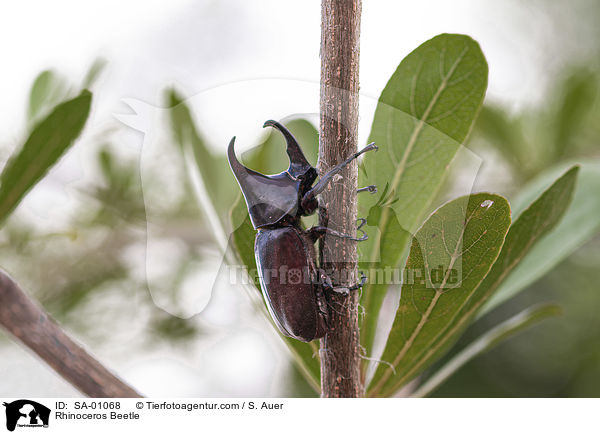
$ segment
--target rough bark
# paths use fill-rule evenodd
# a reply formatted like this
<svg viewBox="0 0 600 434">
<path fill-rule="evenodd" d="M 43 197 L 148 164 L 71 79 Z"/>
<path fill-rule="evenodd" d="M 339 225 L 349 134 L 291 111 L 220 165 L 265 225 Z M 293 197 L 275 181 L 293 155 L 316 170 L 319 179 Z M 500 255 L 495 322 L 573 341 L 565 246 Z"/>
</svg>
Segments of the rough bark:
<svg viewBox="0 0 600 434">
<path fill-rule="evenodd" d="M 322 0 L 320 119 L 319 170 L 322 174 L 357 150 L 359 70 L 359 45 L 361 0 Z M 358 314 L 358 293 L 354 292 L 347 297 L 331 293 L 328 300 L 330 307 L 329 332 L 321 341 L 321 383 L 322 397 L 360 397 L 363 393 L 360 372 Z M 321 196 L 322 203 L 327 211 L 328 216 L 320 214 L 320 224 L 344 233 L 352 234 L 356 233 L 357 201 L 357 165 L 356 161 L 341 172 Z M 320 244 L 321 264 L 336 286 L 348 286 L 357 282 L 357 259 L 356 242 L 328 236 Z"/>
<path fill-rule="evenodd" d="M 10 277 L 0 271 L 0 323 L 7 331 L 33 351 L 54 370 L 84 394 L 90 397 L 106 398 L 127 397 L 140 397 L 141 395 L 114 375 L 71 338 L 30 298 L 26 295 Z"/>
</svg>

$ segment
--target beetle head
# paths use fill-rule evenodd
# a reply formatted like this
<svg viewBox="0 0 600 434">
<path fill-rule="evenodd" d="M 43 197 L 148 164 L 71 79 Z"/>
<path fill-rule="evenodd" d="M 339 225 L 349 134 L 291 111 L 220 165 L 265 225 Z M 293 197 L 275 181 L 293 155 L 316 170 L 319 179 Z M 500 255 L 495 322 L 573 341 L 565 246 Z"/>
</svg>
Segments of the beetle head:
<svg viewBox="0 0 600 434">
<path fill-rule="evenodd" d="M 228 158 L 230 166 L 239 184 L 247 204 L 250 217 L 255 229 L 277 223 L 287 215 L 296 216 L 298 212 L 301 195 L 311 186 L 317 176 L 317 171 L 306 159 L 297 141 L 285 127 L 276 121 L 270 120 L 265 122 L 264 127 L 271 126 L 279 130 L 283 135 L 286 141 L 290 164 L 288 169 L 280 174 L 272 175 L 265 175 L 243 166 L 236 157 L 234 149 L 235 136 L 231 141 L 228 148 Z"/>
</svg>

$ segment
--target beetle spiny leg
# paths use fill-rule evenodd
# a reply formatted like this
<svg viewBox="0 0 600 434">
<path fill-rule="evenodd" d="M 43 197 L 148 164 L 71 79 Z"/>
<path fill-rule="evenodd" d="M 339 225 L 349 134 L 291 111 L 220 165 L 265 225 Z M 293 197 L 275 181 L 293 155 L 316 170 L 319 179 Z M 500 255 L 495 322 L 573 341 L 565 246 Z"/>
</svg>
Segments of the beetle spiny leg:
<svg viewBox="0 0 600 434">
<path fill-rule="evenodd" d="M 334 236 L 341 238 L 348 239 L 359 242 L 367 240 L 368 236 L 361 228 L 366 224 L 367 220 L 363 218 L 356 220 L 360 222 L 357 228 L 362 234 L 360 238 L 357 238 L 347 234 L 342 233 L 324 226 L 314 226 L 307 230 L 312 240 L 315 241 L 320 237 L 326 234 Z"/>
<path fill-rule="evenodd" d="M 356 284 L 349 287 L 337 287 L 331 286 L 330 289 L 339 294 L 341 294 L 345 296 L 349 295 L 350 291 L 358 290 L 362 288 L 366 282 L 367 278 L 364 272 L 360 271 L 361 277 L 360 281 Z"/>
<path fill-rule="evenodd" d="M 357 192 L 357 193 L 364 192 L 370 192 L 368 193 L 373 194 L 377 193 L 377 186 L 375 185 L 370 185 L 358 189 Z"/>
</svg>

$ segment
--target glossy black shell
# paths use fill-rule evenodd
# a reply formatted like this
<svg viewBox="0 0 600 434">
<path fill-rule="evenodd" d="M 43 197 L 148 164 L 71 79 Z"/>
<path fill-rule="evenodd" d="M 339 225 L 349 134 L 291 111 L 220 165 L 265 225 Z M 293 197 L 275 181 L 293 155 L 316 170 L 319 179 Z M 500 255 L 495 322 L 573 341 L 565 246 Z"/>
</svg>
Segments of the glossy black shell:
<svg viewBox="0 0 600 434">
<path fill-rule="evenodd" d="M 317 271 L 315 267 L 315 252 L 312 242 L 306 233 L 300 228 L 288 226 L 258 231 L 255 242 L 255 252 L 262 292 L 271 315 L 278 328 L 285 335 L 306 342 L 323 337 L 327 330 L 327 311 L 324 297 L 320 288 L 317 283 Z"/>
</svg>

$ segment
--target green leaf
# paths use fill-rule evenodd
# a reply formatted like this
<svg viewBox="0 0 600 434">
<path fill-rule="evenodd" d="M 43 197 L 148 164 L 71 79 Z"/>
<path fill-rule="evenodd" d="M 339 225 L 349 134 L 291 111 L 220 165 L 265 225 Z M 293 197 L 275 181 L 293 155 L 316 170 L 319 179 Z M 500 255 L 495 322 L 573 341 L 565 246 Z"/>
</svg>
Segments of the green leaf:
<svg viewBox="0 0 600 434">
<path fill-rule="evenodd" d="M 261 292 L 257 278 L 258 274 L 254 254 L 254 242 L 256 232 L 251 224 L 245 202 L 243 198 L 240 194 L 236 203 L 231 211 L 231 222 L 234 229 L 230 242 L 233 244 L 239 260 L 248 269 L 248 274 L 254 281 L 254 285 L 257 291 Z M 277 332 L 284 342 L 290 351 L 301 372 L 315 391 L 320 392 L 320 361 L 318 357 L 318 346 L 316 342 L 305 343 L 282 335 Z M 270 322 L 273 327 L 276 327 L 271 318 L 264 303 L 264 299 L 261 294 L 263 302 L 263 312 Z"/>
<path fill-rule="evenodd" d="M 63 99 L 67 96 L 68 90 L 68 86 L 65 79 L 54 71 L 50 70 L 45 70 L 38 75 L 35 80 L 30 91 L 29 102 L 27 110 L 27 116 L 29 124 L 32 125 Z"/>
<path fill-rule="evenodd" d="M 487 85 L 487 64 L 478 44 L 466 35 L 442 34 L 424 43 L 402 61 L 382 92 L 376 110 L 369 139 L 380 147 L 379 152 L 365 157 L 361 172 L 360 185 L 375 184 L 388 195 L 359 195 L 359 215 L 369 215 L 369 242 L 359 246 L 359 260 L 363 269 L 374 267 L 395 269 L 405 262 L 412 234 L 418 228 L 442 182 L 448 166 L 468 134 L 482 103 Z M 370 355 L 379 311 L 388 286 L 368 283 L 363 292 L 362 303 L 365 313 L 361 328 L 361 343 Z"/>
<path fill-rule="evenodd" d="M 28 191 L 33 187 L 60 158 L 73 143 L 82 131 L 89 114 L 92 96 L 89 91 L 85 90 L 75 98 L 59 104 L 48 116 L 37 124 L 21 149 L 11 156 L 0 176 L 0 226 L 20 202 Z"/>
<path fill-rule="evenodd" d="M 468 362 L 488 351 L 500 343 L 521 331 L 549 317 L 560 315 L 562 309 L 557 305 L 542 305 L 544 306 L 531 307 L 497 325 L 472 342 L 448 361 L 433 375 L 414 392 L 411 395 L 411 397 L 424 397 L 430 394 Z"/>
<path fill-rule="evenodd" d="M 532 246 L 517 266 L 505 277 L 494 296 L 485 305 L 480 314 L 485 314 L 527 287 L 545 274 L 584 243 L 600 233 L 600 162 L 582 164 L 577 177 L 577 169 L 573 168 L 564 176 L 562 198 L 557 196 L 555 200 L 563 203 L 547 203 L 548 207 L 545 211 L 551 218 L 552 212 L 549 207 L 558 208 L 555 212 L 558 219 L 554 221 L 555 228 L 541 239 L 536 245 Z M 534 197 L 564 170 L 564 166 L 554 169 L 535 180 L 527 186 L 516 201 L 516 207 L 518 212 Z M 560 218 L 564 212 L 564 217 Z"/>
<path fill-rule="evenodd" d="M 519 218 L 511 225 L 501 250 L 500 254 L 483 281 L 460 308 L 460 312 L 453 318 L 446 328 L 448 330 L 436 341 L 431 343 L 425 353 L 421 354 L 410 371 L 405 375 L 406 379 L 397 382 L 399 387 L 404 384 L 425 368 L 451 346 L 472 320 L 485 303 L 495 292 L 506 277 L 532 247 L 546 234 L 554 228 L 568 207 L 573 191 L 579 168 L 574 167 L 561 177 L 521 214 Z"/>
<path fill-rule="evenodd" d="M 407 261 L 399 306 L 382 359 L 392 365 L 380 364 L 373 379 L 369 396 L 389 396 L 413 378 L 441 355 L 442 347 L 432 351 L 438 342 L 456 338 L 459 331 L 452 326 L 460 317 L 462 310 L 470 301 L 499 255 L 506 234 L 510 225 L 510 207 L 503 197 L 485 193 L 455 199 L 440 208 L 428 218 L 413 240 L 409 257 Z"/>
</svg>

